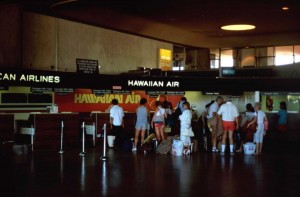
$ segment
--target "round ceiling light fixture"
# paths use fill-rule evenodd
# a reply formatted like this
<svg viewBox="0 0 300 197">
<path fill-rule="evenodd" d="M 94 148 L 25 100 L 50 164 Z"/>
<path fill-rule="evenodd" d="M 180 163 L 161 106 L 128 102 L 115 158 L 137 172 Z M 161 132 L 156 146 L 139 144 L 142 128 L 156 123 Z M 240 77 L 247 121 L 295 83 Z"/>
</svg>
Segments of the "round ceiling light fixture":
<svg viewBox="0 0 300 197">
<path fill-rule="evenodd" d="M 289 10 L 289 7 L 285 6 L 281 8 L 283 9 L 281 10 L 285 11 Z"/>
<path fill-rule="evenodd" d="M 247 24 L 235 24 L 231 25 L 226 25 L 221 27 L 222 30 L 233 31 L 242 31 L 251 30 L 257 28 L 253 25 Z"/>
</svg>

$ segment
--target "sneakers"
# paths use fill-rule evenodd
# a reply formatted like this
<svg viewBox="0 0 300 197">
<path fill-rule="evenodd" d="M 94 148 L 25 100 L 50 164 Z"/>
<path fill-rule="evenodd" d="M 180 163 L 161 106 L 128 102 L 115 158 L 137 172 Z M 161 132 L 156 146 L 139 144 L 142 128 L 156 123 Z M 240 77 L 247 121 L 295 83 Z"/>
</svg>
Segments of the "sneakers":
<svg viewBox="0 0 300 197">
<path fill-rule="evenodd" d="M 133 152 L 137 151 L 137 149 L 138 148 L 134 147 L 132 149 Z"/>
<path fill-rule="evenodd" d="M 190 150 L 189 149 L 185 149 L 184 151 L 183 149 L 183 154 L 188 155 L 190 154 Z"/>
</svg>

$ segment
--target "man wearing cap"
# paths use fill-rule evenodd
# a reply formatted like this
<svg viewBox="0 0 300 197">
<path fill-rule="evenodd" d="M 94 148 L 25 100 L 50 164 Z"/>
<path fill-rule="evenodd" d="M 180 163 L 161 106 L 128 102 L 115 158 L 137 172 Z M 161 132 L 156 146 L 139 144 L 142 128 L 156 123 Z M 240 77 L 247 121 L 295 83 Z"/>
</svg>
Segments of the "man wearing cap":
<svg viewBox="0 0 300 197">
<path fill-rule="evenodd" d="M 220 96 L 218 96 L 215 102 L 209 106 L 208 111 L 206 118 L 207 118 L 208 127 L 210 128 L 212 136 L 211 140 L 212 144 L 212 152 L 218 152 L 218 150 L 216 146 L 217 131 L 218 127 L 217 128 L 218 121 L 217 112 L 219 108 L 219 107 L 223 102 L 223 98 Z"/>
<path fill-rule="evenodd" d="M 221 148 L 221 152 L 222 156 L 225 152 L 225 149 L 227 137 L 227 133 L 228 134 L 230 145 L 230 151 L 231 155 L 234 155 L 233 146 L 234 148 L 233 137 L 233 133 L 238 126 L 239 126 L 238 122 L 238 118 L 239 114 L 237 108 L 231 101 L 231 97 L 227 97 L 226 102 L 226 103 L 221 106 L 217 113 L 222 117 L 223 131 L 222 144 Z"/>
</svg>

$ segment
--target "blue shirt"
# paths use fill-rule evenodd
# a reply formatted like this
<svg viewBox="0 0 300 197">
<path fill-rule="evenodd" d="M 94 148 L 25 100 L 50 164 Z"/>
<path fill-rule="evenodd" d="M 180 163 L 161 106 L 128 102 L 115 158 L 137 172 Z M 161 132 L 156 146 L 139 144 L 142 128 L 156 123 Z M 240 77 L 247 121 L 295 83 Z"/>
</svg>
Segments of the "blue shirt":
<svg viewBox="0 0 300 197">
<path fill-rule="evenodd" d="M 136 113 L 137 115 L 137 124 L 147 124 L 148 122 L 148 115 L 147 108 L 144 106 L 139 106 L 137 109 Z"/>
<path fill-rule="evenodd" d="M 277 114 L 279 116 L 278 123 L 279 125 L 283 125 L 287 124 L 287 111 L 285 110 L 280 109 Z"/>
</svg>

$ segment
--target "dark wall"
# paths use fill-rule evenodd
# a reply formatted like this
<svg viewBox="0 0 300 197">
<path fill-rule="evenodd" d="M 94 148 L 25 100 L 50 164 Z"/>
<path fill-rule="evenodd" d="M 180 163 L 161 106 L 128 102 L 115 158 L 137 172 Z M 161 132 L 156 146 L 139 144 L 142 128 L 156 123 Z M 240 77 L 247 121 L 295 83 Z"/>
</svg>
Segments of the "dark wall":
<svg viewBox="0 0 300 197">
<path fill-rule="evenodd" d="M 21 10 L 19 5 L 13 4 L 3 4 L 5 5 L 0 5 L 0 67 L 19 67 L 21 64 L 20 60 L 21 42 Z"/>
</svg>

